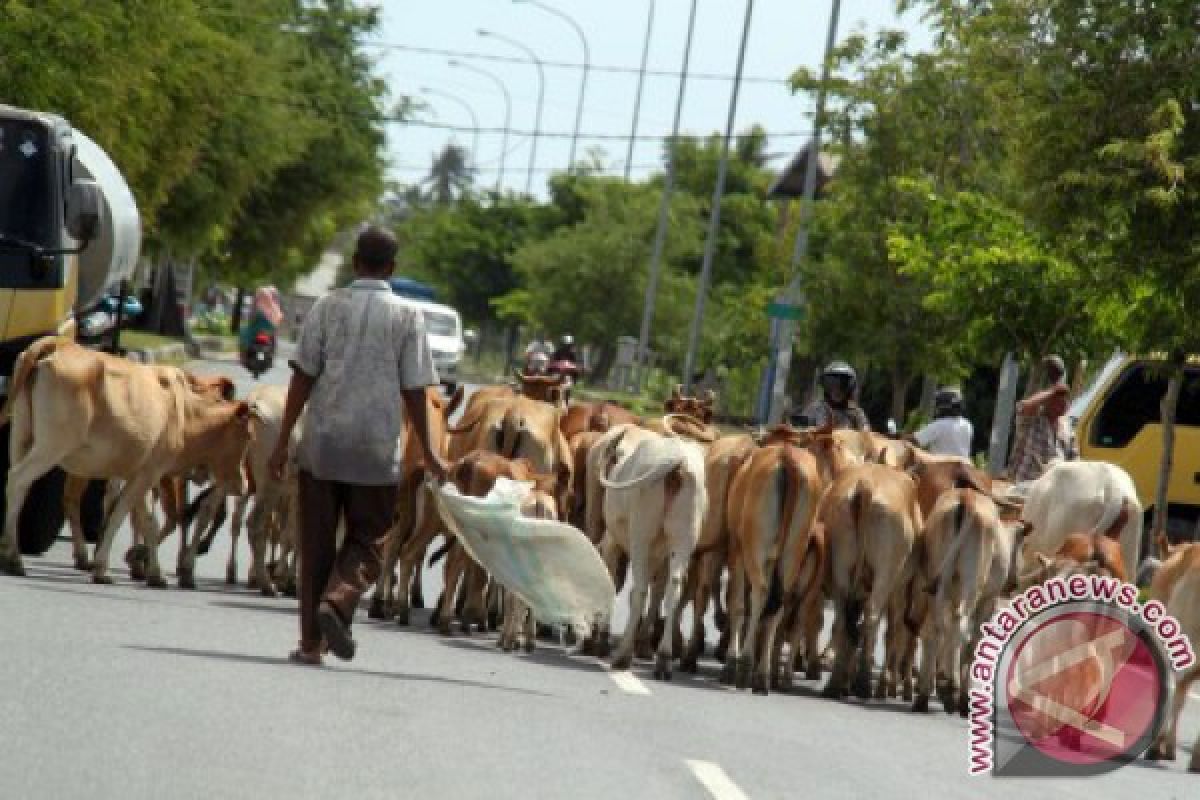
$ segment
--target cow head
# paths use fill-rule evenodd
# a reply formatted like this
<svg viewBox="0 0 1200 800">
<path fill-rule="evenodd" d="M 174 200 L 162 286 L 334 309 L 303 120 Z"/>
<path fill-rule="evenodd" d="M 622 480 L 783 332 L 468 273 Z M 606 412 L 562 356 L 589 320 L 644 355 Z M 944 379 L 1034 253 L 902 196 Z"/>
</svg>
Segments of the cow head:
<svg viewBox="0 0 1200 800">
<path fill-rule="evenodd" d="M 207 467 L 215 483 L 224 486 L 229 493 L 239 496 L 246 495 L 247 481 L 245 471 L 246 455 L 254 437 L 251 408 L 245 401 L 233 403 L 221 401 L 209 416 L 209 429 L 206 436 L 194 445 L 204 451 L 197 455 L 202 459 L 200 463 Z"/>
</svg>

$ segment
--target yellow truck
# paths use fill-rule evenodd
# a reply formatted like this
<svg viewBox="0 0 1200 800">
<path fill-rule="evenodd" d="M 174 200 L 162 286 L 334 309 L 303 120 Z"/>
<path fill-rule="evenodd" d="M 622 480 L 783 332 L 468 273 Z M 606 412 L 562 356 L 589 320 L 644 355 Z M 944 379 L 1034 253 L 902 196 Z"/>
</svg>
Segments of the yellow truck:
<svg viewBox="0 0 1200 800">
<path fill-rule="evenodd" d="M 1106 461 L 1121 467 L 1132 477 L 1143 507 L 1148 513 L 1154 505 L 1162 450 L 1161 402 L 1166 392 L 1167 378 L 1160 359 L 1119 354 L 1111 358 L 1088 387 L 1077 399 L 1068 413 L 1075 422 L 1075 430 L 1081 458 Z M 1200 359 L 1188 361 L 1177 411 L 1174 454 L 1167 492 L 1170 530 L 1178 534 L 1190 533 L 1200 509 Z"/>
<path fill-rule="evenodd" d="M 81 326 L 94 335 L 94 308 L 111 289 L 133 274 L 141 243 L 140 219 L 134 197 L 117 167 L 100 147 L 58 115 L 0 105 L 0 396 L 5 395 L 17 355 L 37 338 L 49 334 L 78 336 Z M 61 497 L 64 475 L 56 469 L 37 482 L 22 511 L 18 531 L 22 552 L 38 555 L 50 547 L 64 524 Z M 102 516 L 103 484 L 89 486 L 85 527 L 96 528 Z M 9 461 L 9 429 L 0 430 L 0 471 L 6 486 Z M 0 516 L 5 506 L 7 491 L 0 493 Z"/>
</svg>

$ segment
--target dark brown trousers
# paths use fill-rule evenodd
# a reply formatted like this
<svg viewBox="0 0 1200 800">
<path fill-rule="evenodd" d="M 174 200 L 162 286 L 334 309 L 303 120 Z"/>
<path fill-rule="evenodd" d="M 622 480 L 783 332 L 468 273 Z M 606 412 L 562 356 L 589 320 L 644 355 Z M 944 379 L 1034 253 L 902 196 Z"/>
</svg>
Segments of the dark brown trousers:
<svg viewBox="0 0 1200 800">
<path fill-rule="evenodd" d="M 316 650 L 322 638 L 317 622 L 317 609 L 322 600 L 329 602 L 348 625 L 351 621 L 362 595 L 379 578 L 386 535 L 393 521 L 398 493 L 396 485 L 360 485 L 318 479 L 303 471 L 299 473 L 299 592 L 301 646 L 308 650 Z M 345 536 L 341 547 L 337 547 L 336 538 L 339 523 L 345 519 Z"/>
</svg>

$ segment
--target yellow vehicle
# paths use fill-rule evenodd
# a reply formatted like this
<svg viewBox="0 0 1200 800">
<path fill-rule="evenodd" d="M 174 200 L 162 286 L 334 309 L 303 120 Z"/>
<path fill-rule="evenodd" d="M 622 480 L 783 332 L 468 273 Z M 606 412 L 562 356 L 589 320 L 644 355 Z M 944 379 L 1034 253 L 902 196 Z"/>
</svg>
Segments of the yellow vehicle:
<svg viewBox="0 0 1200 800">
<path fill-rule="evenodd" d="M 1161 360 L 1120 354 L 1111 359 L 1088 388 L 1077 399 L 1068 413 L 1076 423 L 1076 437 L 1082 459 L 1108 461 L 1126 470 L 1132 478 L 1144 509 L 1149 512 L 1154 504 L 1162 451 L 1161 402 L 1166 392 L 1167 380 Z M 1192 360 L 1187 365 L 1177 411 L 1174 454 L 1167 495 L 1171 529 L 1178 530 L 1193 525 L 1200 510 L 1200 361 Z"/>
<path fill-rule="evenodd" d="M 95 336 L 97 332 L 95 307 L 113 287 L 132 274 L 141 242 L 140 220 L 132 193 L 115 165 L 98 145 L 59 116 L 0 105 L 0 401 L 6 392 L 16 358 L 33 341 L 48 334 Z M 39 554 L 50 547 L 64 524 L 61 497 L 64 475 L 56 469 L 36 483 L 23 508 L 17 531 L 23 553 Z M 103 484 L 91 486 L 84 527 L 94 527 L 102 511 Z M 0 478 L 6 487 L 9 455 L 9 429 L 0 430 Z M 0 491 L 0 517 L 3 513 L 5 492 Z"/>
</svg>

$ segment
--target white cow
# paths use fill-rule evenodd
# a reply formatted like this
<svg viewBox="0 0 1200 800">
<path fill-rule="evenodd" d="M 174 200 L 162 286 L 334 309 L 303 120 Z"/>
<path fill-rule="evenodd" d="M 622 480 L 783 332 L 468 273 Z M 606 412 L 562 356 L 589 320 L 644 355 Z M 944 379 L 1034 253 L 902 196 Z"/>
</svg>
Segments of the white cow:
<svg viewBox="0 0 1200 800">
<path fill-rule="evenodd" d="M 1118 537 L 1124 563 L 1131 573 L 1137 571 L 1143 522 L 1143 511 L 1133 481 L 1124 470 L 1107 462 L 1091 461 L 1059 461 L 1031 484 L 1022 514 L 1022 520 L 1030 526 L 1022 546 L 1022 564 L 1030 564 L 1037 554 L 1053 557 L 1070 534 L 1088 530 L 1104 531 L 1110 528 L 1121 512 L 1123 503 L 1128 507 L 1128 518 Z"/>
<path fill-rule="evenodd" d="M 606 490 L 603 507 L 607 529 L 602 547 L 606 563 L 612 567 L 620 553 L 628 554 L 633 581 L 629 602 L 629 615 L 625 633 L 612 662 L 615 669 L 627 669 L 631 664 L 639 627 L 647 613 L 646 602 L 651 576 L 665 571 L 664 614 L 667 621 L 657 647 L 655 678 L 670 680 L 673 632 L 677 629 L 683 576 L 699 539 L 707 504 L 704 473 L 704 450 L 699 445 L 685 440 L 653 435 L 637 445 L 629 456 L 614 468 L 611 477 L 600 475 L 600 481 Z M 658 609 L 650 609 L 656 617 Z"/>
</svg>

